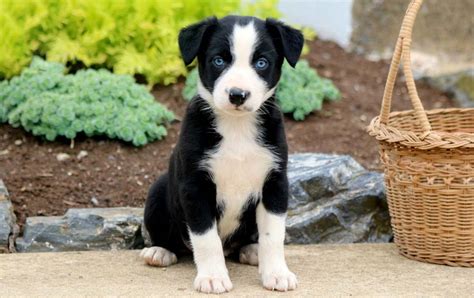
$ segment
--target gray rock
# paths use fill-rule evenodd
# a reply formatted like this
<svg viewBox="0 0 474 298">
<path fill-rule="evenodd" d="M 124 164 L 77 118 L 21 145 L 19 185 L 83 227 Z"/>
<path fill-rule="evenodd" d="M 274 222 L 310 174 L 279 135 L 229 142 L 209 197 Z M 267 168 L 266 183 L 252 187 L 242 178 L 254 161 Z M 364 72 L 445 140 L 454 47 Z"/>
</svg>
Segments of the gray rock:
<svg viewBox="0 0 474 298">
<path fill-rule="evenodd" d="M 18 251 L 25 252 L 64 251 L 89 250 L 130 249 L 143 247 L 143 241 L 141 229 L 143 218 L 143 208 L 92 208 L 90 209 L 69 209 L 67 213 L 61 217 L 33 217 L 27 218 L 23 238 L 18 239 L 16 243 Z"/>
<path fill-rule="evenodd" d="M 452 94 L 456 100 L 457 100 L 461 107 L 470 108 L 474 107 L 474 67 L 466 70 L 458 72 L 434 76 L 428 76 L 424 78 L 429 84 L 445 92 Z"/>
<path fill-rule="evenodd" d="M 290 194 L 286 242 L 291 243 L 341 243 L 364 242 L 387 242 L 392 238 L 388 210 L 385 198 L 382 174 L 367 171 L 353 159 L 348 156 L 317 154 L 296 154 L 289 157 L 288 174 L 290 185 Z M 91 209 L 71 209 L 62 217 L 32 217 L 27 219 L 23 238 L 16 240 L 17 249 L 22 252 L 90 250 L 129 249 L 139 248 L 146 244 L 150 245 L 149 237 L 143 225 L 143 208 L 95 208 Z"/>
<path fill-rule="evenodd" d="M 8 192 L 2 180 L 0 178 L 0 252 L 14 252 L 14 240 L 17 235 L 19 230 L 16 224 L 16 217 L 14 213 L 12 204 L 9 198 Z"/>
<path fill-rule="evenodd" d="M 389 215 L 384 191 L 383 176 L 379 173 L 367 171 L 353 159 L 349 156 L 317 154 L 296 154 L 289 157 L 288 175 L 290 186 L 290 195 L 287 228 L 286 242 L 302 244 L 313 243 L 345 243 L 368 242 L 389 242 L 392 237 Z"/>
</svg>

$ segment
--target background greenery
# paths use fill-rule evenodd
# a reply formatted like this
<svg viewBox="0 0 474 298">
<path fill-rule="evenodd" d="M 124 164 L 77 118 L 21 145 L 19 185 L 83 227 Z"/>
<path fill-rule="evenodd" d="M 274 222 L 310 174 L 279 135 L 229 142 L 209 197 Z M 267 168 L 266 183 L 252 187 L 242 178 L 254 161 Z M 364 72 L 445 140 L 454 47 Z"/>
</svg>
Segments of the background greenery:
<svg viewBox="0 0 474 298">
<path fill-rule="evenodd" d="M 262 17 L 279 17 L 278 0 L 221 0 L 217 2 L 210 0 L 0 0 L 0 79 L 12 79 L 0 81 L 0 123 L 7 122 L 16 127 L 20 126 L 34 134 L 53 141 L 59 136 L 74 139 L 80 132 L 89 136 L 102 135 L 131 142 L 137 147 L 166 136 L 166 123 L 174 119 L 174 114 L 157 102 L 144 86 L 137 85 L 133 76 L 143 76 L 150 87 L 157 83 L 165 85 L 175 83 L 178 77 L 187 74 L 187 70 L 181 59 L 177 41 L 180 28 L 212 15 L 220 17 L 230 14 L 251 15 Z M 303 120 L 310 112 L 320 109 L 324 99 L 333 100 L 339 98 L 339 92 L 330 81 L 321 78 L 303 60 L 294 70 L 285 63 L 281 82 L 277 91 L 278 102 L 285 113 L 291 113 L 294 119 Z M 196 94 L 197 71 L 191 71 L 182 95 L 188 100 Z M 314 39 L 316 33 L 306 28 L 302 28 L 306 41 Z M 67 69 L 82 69 L 75 74 L 66 74 Z M 117 74 L 128 75 L 115 75 L 103 68 L 107 68 Z M 309 50 L 305 43 L 304 54 Z"/>
<path fill-rule="evenodd" d="M 65 68 L 62 64 L 44 61 L 40 58 L 34 58 L 30 67 L 24 69 L 19 77 L 15 77 L 9 81 L 0 82 L 0 123 L 8 121 L 14 127 L 20 126 L 38 136 L 43 136 L 51 142 L 59 136 L 73 139 L 80 133 L 84 133 L 88 136 L 105 135 L 110 138 L 115 138 L 130 142 L 136 146 L 140 146 L 152 141 L 163 138 L 166 134 L 165 124 L 174 119 L 174 114 L 158 103 L 148 91 L 145 86 L 136 84 L 134 78 L 128 75 L 115 75 L 106 70 L 80 70 L 75 74 L 64 75 Z"/>
<path fill-rule="evenodd" d="M 330 80 L 320 77 L 314 69 L 309 66 L 308 61 L 303 59 L 299 61 L 294 69 L 289 64 L 285 62 L 282 69 L 282 75 L 276 91 L 276 98 L 279 105 L 283 112 L 287 114 L 291 114 L 295 120 L 303 120 L 310 113 L 321 109 L 324 100 L 334 101 L 340 98 L 340 93 L 336 86 Z M 198 71 L 195 69 L 188 75 L 183 93 L 183 97 L 189 101 L 197 94 L 197 87 Z"/>
<path fill-rule="evenodd" d="M 65 63 L 83 64 L 87 67 L 105 67 L 119 74 L 139 74 L 145 77 L 149 85 L 157 83 L 166 84 L 174 83 L 179 76 L 186 74 L 186 69 L 181 60 L 177 42 L 178 31 L 183 27 L 211 15 L 220 17 L 232 13 L 265 17 L 278 17 L 279 13 L 276 7 L 278 0 L 258 0 L 253 3 L 237 0 L 198 0 L 0 0 L 0 79 L 9 78 L 20 73 L 22 69 L 30 63 L 33 55 L 39 55 L 50 61 Z"/>
</svg>

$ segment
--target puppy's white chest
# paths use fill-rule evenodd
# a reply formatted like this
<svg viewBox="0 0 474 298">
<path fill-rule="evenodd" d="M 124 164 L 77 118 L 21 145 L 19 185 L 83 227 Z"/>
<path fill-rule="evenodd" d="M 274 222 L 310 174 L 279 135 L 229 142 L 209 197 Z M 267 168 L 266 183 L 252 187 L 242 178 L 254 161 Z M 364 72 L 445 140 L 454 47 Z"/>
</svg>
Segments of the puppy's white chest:
<svg viewBox="0 0 474 298">
<path fill-rule="evenodd" d="M 226 119 L 218 118 L 216 128 L 223 138 L 216 150 L 210 154 L 209 158 L 206 163 L 216 185 L 216 197 L 217 203 L 223 207 L 223 213 L 218 224 L 218 229 L 220 237 L 224 239 L 231 235 L 238 227 L 241 214 L 243 210 L 250 200 L 259 198 L 266 178 L 271 169 L 275 167 L 275 156 L 269 149 L 262 146 L 257 140 L 257 129 L 254 118 L 249 118 L 240 117 L 236 119 Z"/>
</svg>

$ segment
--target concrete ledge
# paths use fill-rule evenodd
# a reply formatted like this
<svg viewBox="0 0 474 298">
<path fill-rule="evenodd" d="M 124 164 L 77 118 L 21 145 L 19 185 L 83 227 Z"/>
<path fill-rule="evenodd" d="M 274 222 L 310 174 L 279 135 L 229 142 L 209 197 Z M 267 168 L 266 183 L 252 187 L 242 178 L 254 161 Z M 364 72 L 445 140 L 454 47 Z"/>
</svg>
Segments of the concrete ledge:
<svg viewBox="0 0 474 298">
<path fill-rule="evenodd" d="M 287 259 L 290 267 L 298 276 L 300 284 L 298 290 L 281 295 L 302 297 L 327 296 L 425 296 L 463 297 L 474 294 L 474 269 L 449 267 L 422 263 L 407 259 L 397 254 L 394 244 L 352 244 L 350 245 L 326 245 L 292 246 L 287 247 Z M 0 255 L 0 287 L 2 296 L 106 296 L 182 296 L 197 295 L 192 286 L 195 270 L 191 259 L 181 260 L 177 265 L 164 269 L 145 266 L 137 257 L 138 251 L 40 253 Z M 256 297 L 278 295 L 262 289 L 258 277 L 257 268 L 229 262 L 228 266 L 235 289 L 228 296 L 249 296 Z"/>
</svg>

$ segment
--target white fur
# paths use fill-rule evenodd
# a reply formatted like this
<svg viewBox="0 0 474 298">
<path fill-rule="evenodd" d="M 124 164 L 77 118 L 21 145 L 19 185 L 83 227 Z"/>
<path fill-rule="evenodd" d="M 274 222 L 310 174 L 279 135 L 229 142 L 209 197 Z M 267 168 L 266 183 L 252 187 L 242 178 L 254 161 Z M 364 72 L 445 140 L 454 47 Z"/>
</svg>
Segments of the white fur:
<svg viewBox="0 0 474 298">
<path fill-rule="evenodd" d="M 199 96 L 207 101 L 212 106 L 214 106 L 213 101 L 213 95 L 205 88 L 200 79 L 201 78 L 198 78 L 197 83 L 198 92 Z"/>
<path fill-rule="evenodd" d="M 257 74 L 250 64 L 258 36 L 252 22 L 245 26 L 235 25 L 231 38 L 233 58 L 233 65 L 217 80 L 212 95 L 198 79 L 198 94 L 209 103 L 215 112 L 216 118 L 214 126 L 223 139 L 216 149 L 208 154 L 208 158 L 204 159 L 201 165 L 210 173 L 216 186 L 216 195 L 217 203 L 223 206 L 223 214 L 219 221 L 218 228 L 218 234 L 223 241 L 227 238 L 239 227 L 239 219 L 245 206 L 249 203 L 249 199 L 258 199 L 261 195 L 262 188 L 268 173 L 276 167 L 277 159 L 271 151 L 258 142 L 258 131 L 256 114 L 248 111 L 235 112 L 234 107 L 228 108 L 230 104 L 226 90 L 235 87 L 250 91 L 251 95 L 246 104 L 250 101 L 251 111 L 256 111 L 264 101 L 274 94 L 275 88 L 268 90 L 266 84 Z"/>
<path fill-rule="evenodd" d="M 202 164 L 210 173 L 216 186 L 216 197 L 217 203 L 222 205 L 224 213 L 219 221 L 218 230 L 221 239 L 225 239 L 235 231 L 239 224 L 239 218 L 245 205 L 248 204 L 250 199 L 256 199 L 260 198 L 263 185 L 268 174 L 272 169 L 276 167 L 276 158 L 270 150 L 258 143 L 258 136 L 256 119 L 254 113 L 238 116 L 234 116 L 223 113 L 217 113 L 215 127 L 217 131 L 224 137 L 215 151 L 210 154 L 208 159 L 205 159 Z"/>
<path fill-rule="evenodd" d="M 266 83 L 257 73 L 251 65 L 253 54 L 258 41 L 258 34 L 252 21 L 244 26 L 236 25 L 233 30 L 230 40 L 233 60 L 231 65 L 216 82 L 214 88 L 212 95 L 215 107 L 221 110 L 226 110 L 230 113 L 243 113 L 235 110 L 235 107 L 230 103 L 228 91 L 232 88 L 236 87 L 250 92 L 250 96 L 241 108 L 242 111 L 254 112 L 258 110 L 264 101 L 273 95 L 273 91 L 269 94 L 269 89 Z"/>
<path fill-rule="evenodd" d="M 268 289 L 281 291 L 294 290 L 297 286 L 297 280 L 295 275 L 288 268 L 285 260 L 284 251 L 285 225 L 286 215 L 278 215 L 268 212 L 261 202 L 257 208 L 257 223 L 259 234 L 258 254 L 259 272 L 261 275 L 263 286 Z"/>
<path fill-rule="evenodd" d="M 201 235 L 195 234 L 190 231 L 189 234 L 193 252 L 194 260 L 198 272 L 194 282 L 194 286 L 196 290 L 207 293 L 221 293 L 232 290 L 232 286 L 225 263 L 225 261 L 221 239 L 218 236 L 216 224 L 214 224 L 213 227 Z"/>
<path fill-rule="evenodd" d="M 198 274 L 195 280 L 195 288 L 200 291 L 217 293 L 230 290 L 232 286 L 227 272 L 221 240 L 227 239 L 237 229 L 243 209 L 251 199 L 261 198 L 262 189 L 269 172 L 277 167 L 278 160 L 272 151 L 259 143 L 257 116 L 256 112 L 265 101 L 274 94 L 275 88 L 269 89 L 265 81 L 260 78 L 250 64 L 258 38 L 259 37 L 252 22 L 245 26 L 236 25 L 231 36 L 233 63 L 216 82 L 211 94 L 198 79 L 198 94 L 209 103 L 216 116 L 214 127 L 222 137 L 222 142 L 202 161 L 201 166 L 209 172 L 216 186 L 216 202 L 223 206 L 223 213 L 218 223 L 203 235 L 190 235 L 195 260 L 198 270 Z M 242 262 L 256 265 L 258 262 L 263 284 L 266 288 L 284 291 L 296 288 L 296 276 L 288 269 L 284 256 L 285 217 L 268 213 L 260 202 L 257 211 L 257 223 L 259 231 L 259 244 L 246 247 L 241 252 Z M 242 111 L 236 111 L 229 101 L 228 90 L 233 87 L 249 91 L 251 95 L 244 104 Z"/>
</svg>

